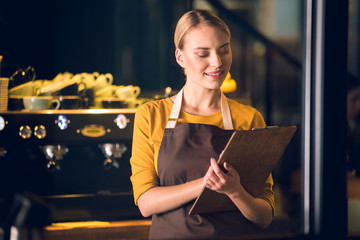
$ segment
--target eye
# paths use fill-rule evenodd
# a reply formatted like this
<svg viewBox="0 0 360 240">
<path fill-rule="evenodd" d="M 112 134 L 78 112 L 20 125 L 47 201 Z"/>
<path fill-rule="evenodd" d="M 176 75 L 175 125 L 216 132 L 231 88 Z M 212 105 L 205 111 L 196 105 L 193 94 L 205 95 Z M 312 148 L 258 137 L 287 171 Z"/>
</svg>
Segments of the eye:
<svg viewBox="0 0 360 240">
<path fill-rule="evenodd" d="M 225 54 L 229 53 L 230 49 L 229 47 L 223 47 L 225 48 L 221 48 L 219 51 L 220 54 Z"/>
<path fill-rule="evenodd" d="M 206 58 L 208 55 L 208 53 L 204 52 L 197 52 L 196 55 L 202 58 Z"/>
</svg>

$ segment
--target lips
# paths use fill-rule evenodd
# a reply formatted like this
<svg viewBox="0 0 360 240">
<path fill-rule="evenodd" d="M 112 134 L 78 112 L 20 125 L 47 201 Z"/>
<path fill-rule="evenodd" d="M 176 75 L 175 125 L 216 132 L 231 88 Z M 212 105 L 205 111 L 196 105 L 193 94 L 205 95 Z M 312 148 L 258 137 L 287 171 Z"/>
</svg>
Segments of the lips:
<svg viewBox="0 0 360 240">
<path fill-rule="evenodd" d="M 204 73 L 205 75 L 211 77 L 216 78 L 220 77 L 223 73 L 223 71 L 214 71 L 216 72 L 212 72 Z"/>
</svg>

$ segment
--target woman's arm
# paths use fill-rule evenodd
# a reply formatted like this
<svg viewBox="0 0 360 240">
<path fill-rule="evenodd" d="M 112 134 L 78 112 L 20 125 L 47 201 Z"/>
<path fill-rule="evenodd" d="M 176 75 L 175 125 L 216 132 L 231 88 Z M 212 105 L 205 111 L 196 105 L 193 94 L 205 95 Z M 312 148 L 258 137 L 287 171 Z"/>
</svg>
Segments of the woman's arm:
<svg viewBox="0 0 360 240">
<path fill-rule="evenodd" d="M 203 179 L 201 178 L 183 184 L 172 186 L 167 186 L 155 187 L 151 188 L 142 194 L 138 199 L 137 203 L 141 213 L 145 217 L 171 210 L 181 206 L 197 197 L 203 187 Z"/>
<path fill-rule="evenodd" d="M 232 200 L 237 207 L 247 219 L 263 227 L 267 227 L 271 222 L 273 218 L 273 213 L 271 205 L 266 201 L 260 198 L 256 198 L 249 194 L 243 187 L 240 182 L 240 177 L 236 170 L 233 167 L 226 163 L 224 163 L 224 168 L 228 171 L 225 174 L 220 168 L 213 157 L 210 161 L 211 165 L 209 169 L 204 178 L 204 185 L 208 188 L 214 191 L 225 194 Z"/>
<path fill-rule="evenodd" d="M 135 118 L 132 151 L 132 156 L 130 160 L 132 171 L 131 179 L 134 193 L 134 199 L 142 215 L 146 217 L 174 209 L 183 205 L 197 197 L 203 187 L 203 181 L 200 179 L 174 186 L 159 186 L 157 173 L 155 167 L 155 160 L 156 144 L 161 144 L 161 139 L 154 135 L 159 133 L 161 138 L 164 130 L 162 126 L 166 126 L 167 118 L 163 117 L 165 109 L 165 106 L 157 105 L 154 108 L 154 102 L 140 106 L 136 113 Z M 157 101 L 157 104 L 162 103 Z"/>
</svg>

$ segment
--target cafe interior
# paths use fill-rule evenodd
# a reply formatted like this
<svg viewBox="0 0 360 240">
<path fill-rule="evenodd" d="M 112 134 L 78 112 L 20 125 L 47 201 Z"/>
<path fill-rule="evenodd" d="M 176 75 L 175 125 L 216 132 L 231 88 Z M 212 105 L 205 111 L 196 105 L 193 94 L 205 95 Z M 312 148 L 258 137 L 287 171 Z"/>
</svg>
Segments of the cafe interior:
<svg viewBox="0 0 360 240">
<path fill-rule="evenodd" d="M 360 238 L 360 36 L 359 0 L 328 1 L 324 0 L 106 0 L 71 0 L 37 1 L 14 0 L 2 2 L 0 8 L 0 192 L 0 240 L 15 239 L 23 240 L 92 239 L 147 239 L 152 218 L 143 218 L 133 200 L 130 162 L 134 116 L 138 107 L 146 102 L 169 97 L 177 93 L 185 83 L 183 72 L 175 60 L 173 38 L 176 22 L 184 12 L 198 8 L 212 10 L 230 27 L 233 62 L 228 76 L 221 88 L 226 96 L 259 110 L 268 126 L 296 126 L 297 130 L 273 171 L 275 199 L 276 206 L 274 219 L 268 228 L 259 228 L 255 236 L 238 239 L 354 239 Z"/>
</svg>

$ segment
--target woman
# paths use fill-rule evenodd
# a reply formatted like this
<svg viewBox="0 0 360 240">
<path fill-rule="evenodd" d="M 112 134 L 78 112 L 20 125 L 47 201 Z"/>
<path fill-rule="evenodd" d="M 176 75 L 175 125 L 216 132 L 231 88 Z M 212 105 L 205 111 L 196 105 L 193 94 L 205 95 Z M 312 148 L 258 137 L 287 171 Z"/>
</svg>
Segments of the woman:
<svg viewBox="0 0 360 240">
<path fill-rule="evenodd" d="M 230 32 L 225 23 L 212 13 L 206 10 L 194 10 L 183 14 L 176 27 L 174 39 L 176 50 L 175 55 L 177 63 L 183 68 L 186 79 L 185 86 L 176 96 L 144 104 L 136 111 L 131 162 L 132 170 L 132 180 L 135 201 L 144 217 L 152 216 L 152 225 L 150 231 L 150 239 L 177 239 L 229 237 L 252 233 L 255 225 L 268 226 L 272 220 L 274 211 L 274 194 L 272 190 L 273 181 L 270 175 L 260 196 L 255 198 L 245 191 L 240 182 L 241 176 L 228 164 L 224 163 L 225 172 L 221 171 L 216 161 L 230 136 L 234 130 L 248 130 L 254 127 L 264 127 L 265 123 L 260 113 L 255 109 L 226 98 L 221 92 L 220 87 L 229 71 L 232 61 L 232 55 L 230 45 Z M 203 186 L 227 195 L 237 207 L 237 210 L 205 214 L 189 215 L 188 212 Z"/>
</svg>

